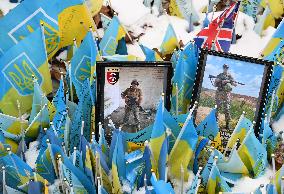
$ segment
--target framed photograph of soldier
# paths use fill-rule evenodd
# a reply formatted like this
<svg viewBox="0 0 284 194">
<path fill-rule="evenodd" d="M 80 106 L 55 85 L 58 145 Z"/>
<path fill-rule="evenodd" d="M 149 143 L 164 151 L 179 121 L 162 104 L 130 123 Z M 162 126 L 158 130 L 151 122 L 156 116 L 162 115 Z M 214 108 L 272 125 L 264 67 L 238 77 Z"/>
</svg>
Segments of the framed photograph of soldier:
<svg viewBox="0 0 284 194">
<path fill-rule="evenodd" d="M 245 112 L 245 117 L 255 122 L 254 130 L 257 136 L 261 125 L 261 119 L 264 115 L 264 111 L 266 95 L 267 90 L 269 86 L 269 82 L 272 72 L 272 63 L 263 60 L 219 52 L 206 50 L 201 50 L 195 81 L 193 92 L 192 102 L 198 101 L 198 105 L 195 114 L 195 124 L 198 125 L 210 112 L 216 106 L 216 116 L 221 134 L 222 142 L 225 144 L 236 126 L 241 115 Z"/>
<path fill-rule="evenodd" d="M 107 138 L 111 133 L 112 127 L 108 126 L 113 123 L 116 129 L 117 128 L 121 127 L 122 131 L 133 133 L 146 128 L 153 124 L 156 113 L 156 108 L 162 93 L 164 93 L 165 104 L 165 108 L 170 109 L 171 80 L 172 74 L 172 66 L 170 62 L 105 62 L 97 62 L 97 91 L 98 97 L 96 122 L 100 121 L 103 125 Z"/>
</svg>

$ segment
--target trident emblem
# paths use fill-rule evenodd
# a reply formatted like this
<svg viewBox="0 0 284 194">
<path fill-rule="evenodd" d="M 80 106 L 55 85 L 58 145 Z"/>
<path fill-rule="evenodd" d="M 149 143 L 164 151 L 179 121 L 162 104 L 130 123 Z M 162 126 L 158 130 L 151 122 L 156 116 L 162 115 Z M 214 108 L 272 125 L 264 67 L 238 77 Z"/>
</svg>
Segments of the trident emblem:
<svg viewBox="0 0 284 194">
<path fill-rule="evenodd" d="M 13 61 L 10 62 L 2 71 L 4 74 L 6 78 L 15 89 L 23 96 L 32 94 L 34 89 L 33 77 L 37 79 L 40 85 L 42 81 L 42 78 L 36 67 L 32 64 L 28 57 L 23 53 L 23 54 L 18 57 Z"/>
</svg>

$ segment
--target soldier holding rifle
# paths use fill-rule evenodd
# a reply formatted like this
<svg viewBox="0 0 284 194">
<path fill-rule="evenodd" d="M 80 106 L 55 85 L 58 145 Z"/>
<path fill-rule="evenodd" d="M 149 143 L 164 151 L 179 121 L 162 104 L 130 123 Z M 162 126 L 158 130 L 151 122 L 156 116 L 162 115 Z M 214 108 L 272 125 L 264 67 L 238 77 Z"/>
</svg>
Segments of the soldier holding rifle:
<svg viewBox="0 0 284 194">
<path fill-rule="evenodd" d="M 142 92 L 140 88 L 138 88 L 139 84 L 137 80 L 135 79 L 131 81 L 131 86 L 121 93 L 121 97 L 125 100 L 125 113 L 123 121 L 124 122 L 123 126 L 124 125 L 128 124 L 129 117 L 131 113 L 133 113 L 134 119 L 135 122 L 138 129 L 140 129 L 139 111 L 141 108 L 142 96 Z"/>
<path fill-rule="evenodd" d="M 223 67 L 223 72 L 216 76 L 209 75 L 209 77 L 210 79 L 215 78 L 215 80 L 213 84 L 213 86 L 217 87 L 215 98 L 216 103 L 217 107 L 217 115 L 218 117 L 218 112 L 223 109 L 224 110 L 226 125 L 226 129 L 230 130 L 231 112 L 230 114 L 231 100 L 231 93 L 232 89 L 238 85 L 245 85 L 245 84 L 238 82 L 235 81 L 232 75 L 228 72 L 229 66 L 226 64 L 224 64 Z"/>
</svg>

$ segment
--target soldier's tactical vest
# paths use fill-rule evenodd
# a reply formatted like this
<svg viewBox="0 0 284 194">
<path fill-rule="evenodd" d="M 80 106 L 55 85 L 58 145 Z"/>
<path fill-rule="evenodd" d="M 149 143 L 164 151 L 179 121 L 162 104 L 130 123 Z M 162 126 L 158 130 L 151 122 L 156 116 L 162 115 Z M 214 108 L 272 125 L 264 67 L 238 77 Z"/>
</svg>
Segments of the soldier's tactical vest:
<svg viewBox="0 0 284 194">
<path fill-rule="evenodd" d="M 225 92 L 231 92 L 233 87 L 230 83 L 226 83 L 228 84 L 221 84 L 221 85 L 218 89 Z M 223 81 L 224 80 L 231 80 L 230 74 L 226 75 L 222 73 L 223 74 L 219 74 L 217 77 Z"/>
</svg>

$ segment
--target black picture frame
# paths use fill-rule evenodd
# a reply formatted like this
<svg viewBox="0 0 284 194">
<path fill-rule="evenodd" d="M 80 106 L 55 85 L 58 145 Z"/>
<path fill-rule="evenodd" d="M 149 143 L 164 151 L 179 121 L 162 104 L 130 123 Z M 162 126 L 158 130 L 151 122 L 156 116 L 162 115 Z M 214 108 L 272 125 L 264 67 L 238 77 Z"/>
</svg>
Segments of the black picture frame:
<svg viewBox="0 0 284 194">
<path fill-rule="evenodd" d="M 261 84 L 258 99 L 256 110 L 254 116 L 254 120 L 253 120 L 255 123 L 254 127 L 254 131 L 257 138 L 259 136 L 262 119 L 265 115 L 265 108 L 268 90 L 273 69 L 273 64 L 272 62 L 261 59 L 254 58 L 230 53 L 219 52 L 211 50 L 205 49 L 200 49 L 198 64 L 195 79 L 191 101 L 191 107 L 193 107 L 194 103 L 199 101 L 202 86 L 207 59 L 208 55 L 211 55 L 217 57 L 221 57 L 239 61 L 244 62 L 255 63 L 253 64 L 265 65 Z M 194 113 L 194 118 L 196 117 L 197 111 L 197 107 Z"/>
<path fill-rule="evenodd" d="M 106 77 L 106 72 L 107 68 L 121 68 L 125 67 L 130 68 L 153 68 L 160 67 L 165 69 L 165 75 L 163 85 L 164 100 L 164 104 L 166 109 L 169 110 L 171 105 L 170 101 L 172 89 L 171 81 L 173 74 L 173 72 L 172 63 L 167 61 L 156 62 L 156 61 L 151 62 L 141 61 L 99 61 L 96 65 L 97 88 L 97 94 L 96 113 L 95 117 L 96 123 L 96 137 L 98 141 L 99 135 L 99 123 L 100 121 L 105 129 L 108 126 L 104 126 L 104 113 L 105 115 L 104 106 L 105 108 L 104 99 L 104 92 Z M 106 136 L 106 137 L 108 141 L 110 140 L 108 136 Z M 116 126 L 117 128 L 120 126 Z"/>
</svg>

